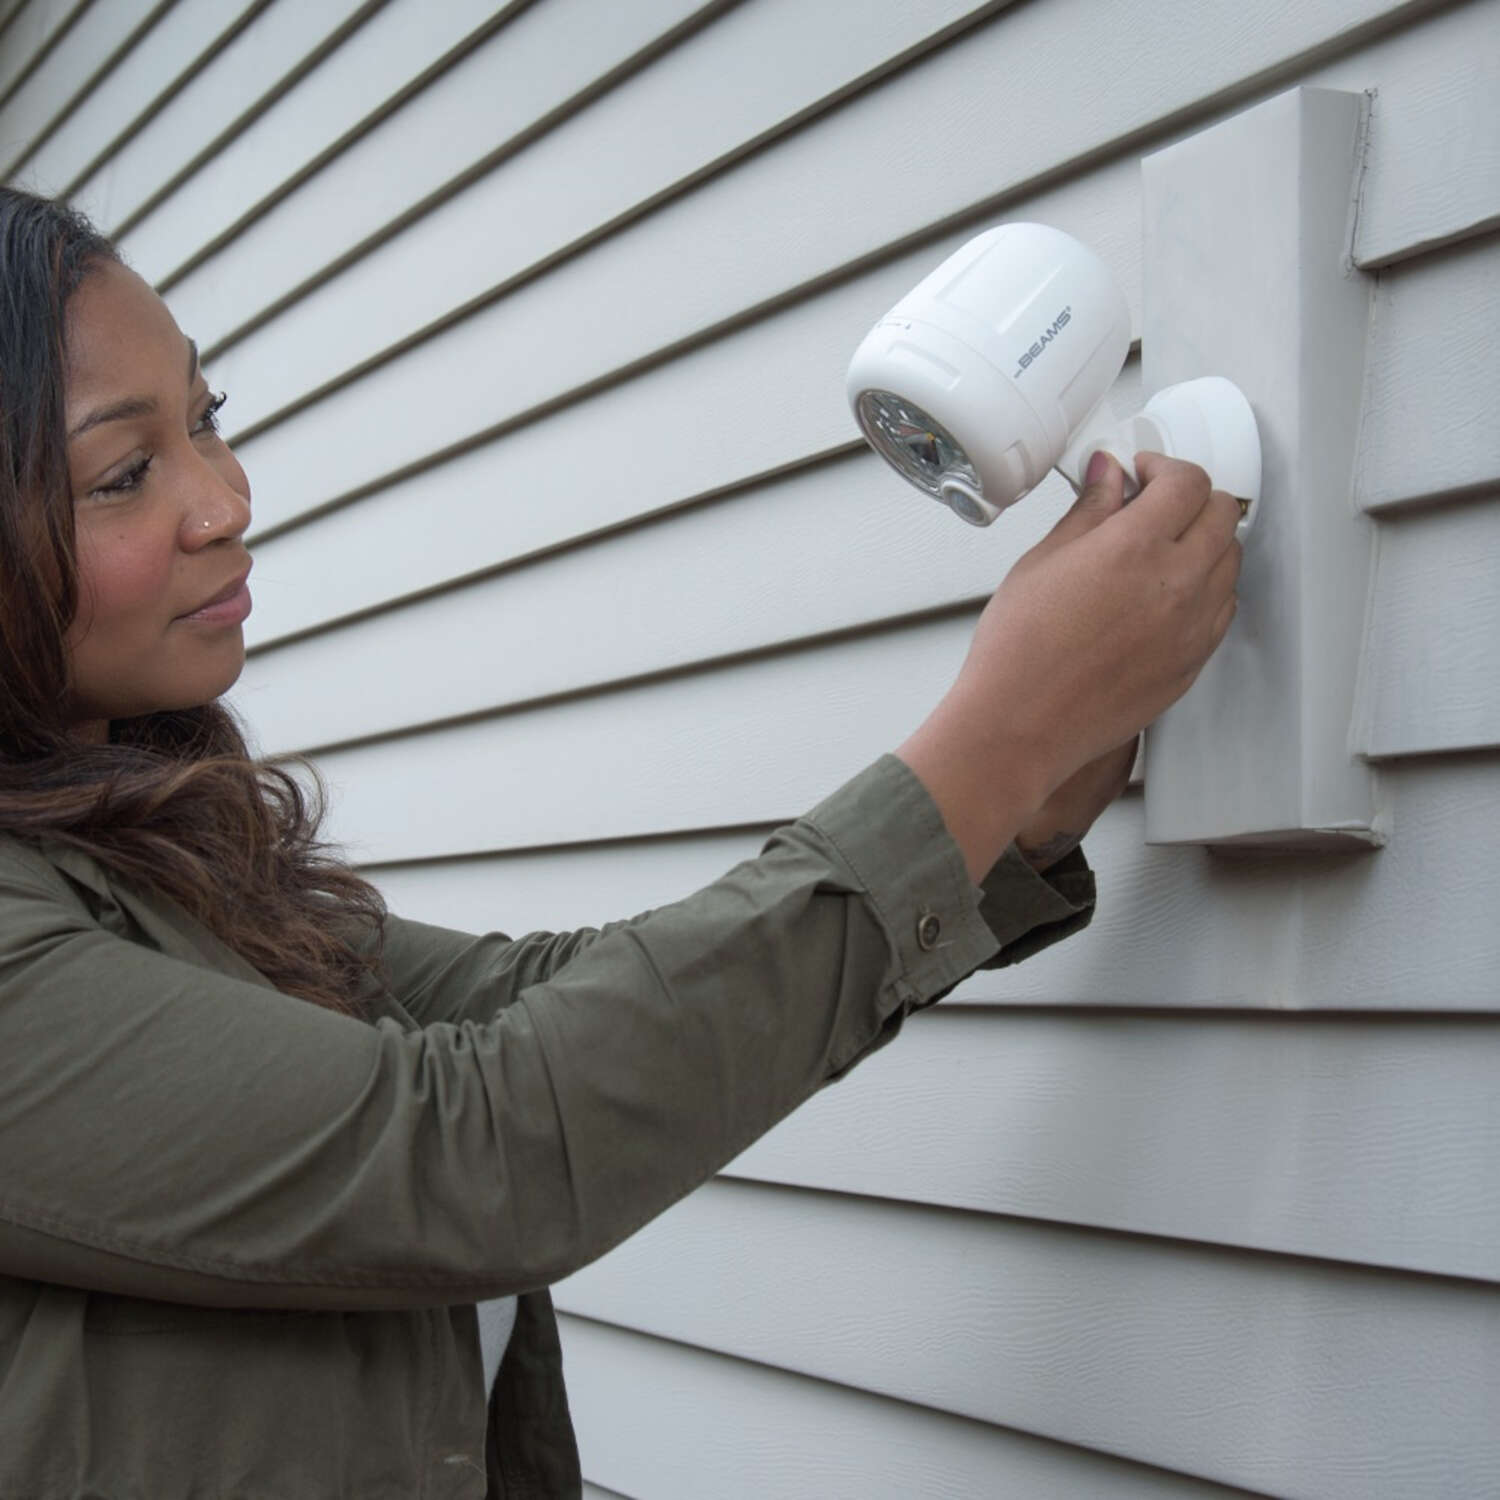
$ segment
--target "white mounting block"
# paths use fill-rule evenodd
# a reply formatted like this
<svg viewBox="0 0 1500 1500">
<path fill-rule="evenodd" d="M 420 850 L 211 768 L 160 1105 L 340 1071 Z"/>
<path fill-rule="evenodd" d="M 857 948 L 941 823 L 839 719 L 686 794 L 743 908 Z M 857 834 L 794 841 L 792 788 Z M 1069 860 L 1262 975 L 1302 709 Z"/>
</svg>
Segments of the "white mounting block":
<svg viewBox="0 0 1500 1500">
<path fill-rule="evenodd" d="M 1256 524 L 1245 539 L 1239 612 L 1223 645 L 1193 686 L 1148 732 L 1145 759 L 1147 842 L 1318 849 L 1367 848 L 1383 840 L 1376 821 L 1373 771 L 1348 748 L 1369 575 L 1373 527 L 1353 507 L 1351 481 L 1360 411 L 1372 279 L 1353 268 L 1348 248 L 1366 110 L 1362 95 L 1303 87 L 1144 159 L 1144 301 L 1141 372 L 1146 393 L 1209 373 L 1228 377 L 1250 398 L 1262 439 L 1262 492 Z"/>
</svg>

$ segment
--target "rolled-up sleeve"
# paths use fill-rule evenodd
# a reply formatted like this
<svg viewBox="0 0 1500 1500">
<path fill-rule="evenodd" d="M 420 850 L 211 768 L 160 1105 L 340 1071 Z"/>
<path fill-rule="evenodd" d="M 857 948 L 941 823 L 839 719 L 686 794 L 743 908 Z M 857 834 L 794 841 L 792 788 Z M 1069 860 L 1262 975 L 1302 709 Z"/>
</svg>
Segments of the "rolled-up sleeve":
<svg viewBox="0 0 1500 1500">
<path fill-rule="evenodd" d="M 0 875 L 0 1273 L 137 1296 L 224 1306 L 391 1307 L 470 1301 L 543 1286 L 589 1262 L 712 1174 L 784 1115 L 890 1035 L 904 1016 L 1041 927 L 1065 925 L 1085 910 L 1041 878 L 1006 867 L 983 892 L 973 887 L 925 789 L 899 761 L 887 756 L 801 819 L 774 834 L 761 854 L 684 901 L 594 932 L 520 940 L 464 939 L 416 924 L 394 924 L 389 963 L 394 988 L 415 1015 L 448 1014 L 414 1028 L 390 1018 L 366 1025 L 102 930 L 44 862 L 7 861 Z"/>
<path fill-rule="evenodd" d="M 809 816 L 859 874 L 878 910 L 882 910 L 919 1004 L 942 994 L 976 968 L 998 967 L 1018 962 L 1089 925 L 1095 905 L 1095 879 L 1080 848 L 1042 873 L 1034 869 L 1012 843 L 978 889 L 969 881 L 963 860 L 926 788 L 898 757 L 886 756 Z"/>
<path fill-rule="evenodd" d="M 997 952 L 980 967 L 997 968 L 1020 962 L 1086 927 L 1093 917 L 1096 899 L 1095 878 L 1081 849 L 1076 849 L 1043 872 L 1035 871 L 1012 844 L 984 881 L 980 912 L 999 944 Z"/>
</svg>

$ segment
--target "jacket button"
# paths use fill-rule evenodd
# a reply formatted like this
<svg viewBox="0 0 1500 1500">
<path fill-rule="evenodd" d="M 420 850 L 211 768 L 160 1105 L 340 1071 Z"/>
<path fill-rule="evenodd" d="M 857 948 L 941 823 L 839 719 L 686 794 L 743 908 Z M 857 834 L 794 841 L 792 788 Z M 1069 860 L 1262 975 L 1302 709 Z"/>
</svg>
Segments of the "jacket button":
<svg viewBox="0 0 1500 1500">
<path fill-rule="evenodd" d="M 927 913 L 920 918 L 917 924 L 916 934 L 919 945 L 924 951 L 930 951 L 936 947 L 942 931 L 941 919 L 935 914 Z"/>
</svg>

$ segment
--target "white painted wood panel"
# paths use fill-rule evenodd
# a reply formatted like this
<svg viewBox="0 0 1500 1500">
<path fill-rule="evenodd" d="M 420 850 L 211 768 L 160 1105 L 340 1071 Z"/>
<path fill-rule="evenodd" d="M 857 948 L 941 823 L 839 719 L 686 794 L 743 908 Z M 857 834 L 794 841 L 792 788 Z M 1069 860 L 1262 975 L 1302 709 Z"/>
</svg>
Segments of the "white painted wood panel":
<svg viewBox="0 0 1500 1500">
<path fill-rule="evenodd" d="M 630 1493 L 670 1500 L 908 1500 L 973 1500 L 977 1496 L 1026 1500 L 1223 1500 L 1244 1493 L 1041 1439 L 566 1315 L 560 1320 L 570 1399 L 585 1471 Z"/>
<path fill-rule="evenodd" d="M 1500 486 L 1500 273 L 1500 237 L 1487 236 L 1382 272 L 1376 287 L 1355 482 L 1356 501 L 1367 510 L 1379 513 L 1482 486 Z"/>
<path fill-rule="evenodd" d="M 348 308 L 364 307 L 357 336 L 365 340 L 420 327 L 576 243 L 723 156 L 780 128 L 824 97 L 963 18 L 974 0 L 881 0 L 863 5 L 857 27 L 840 8 L 798 0 L 761 0 L 729 11 L 490 170 L 451 203 L 436 207 L 349 269 L 334 289 L 304 298 L 295 316 L 309 346 L 330 338 L 332 352 L 348 345 Z M 506 149 L 516 135 L 702 9 L 701 0 L 663 0 L 602 9 L 592 0 L 551 0 L 522 13 L 207 262 L 171 285 L 174 306 L 207 347 L 224 341 L 303 281 L 458 176 Z M 761 72 L 754 89 L 722 89 L 744 58 L 774 55 L 778 64 Z M 347 206 L 338 216 L 325 212 L 330 199 Z"/>
<path fill-rule="evenodd" d="M 724 1170 L 728 1176 L 1500 1282 L 1500 1122 L 1493 1107 L 1493 1080 L 1500 1072 L 1500 1017 L 1466 1022 L 1349 1019 L 1113 1016 L 993 1012 L 942 1006 L 911 1019 L 901 1040 L 813 1099 Z"/>
<path fill-rule="evenodd" d="M 554 1289 L 561 1309 L 986 1421 L 1280 1496 L 1322 1500 L 1480 1496 L 1500 1491 L 1500 1450 L 1493 1420 L 1500 1398 L 1500 1297 L 1472 1284 L 1201 1249 L 1165 1241 L 1063 1230 L 982 1216 L 722 1182 L 707 1184 L 606 1257 Z"/>
<path fill-rule="evenodd" d="M 1148 55 L 1117 75 L 1119 86 L 1099 85 L 1088 59 L 1112 45 L 1095 21 L 1070 34 L 1067 4 L 1009 10 L 964 46 L 946 49 L 698 190 L 332 393 L 243 445 L 274 498 L 264 523 L 271 525 L 388 477 L 548 402 L 568 399 L 683 340 L 705 337 L 730 318 L 815 282 L 882 246 L 984 202 L 1022 193 L 1039 176 L 1088 157 L 1114 138 L 1181 111 L 1211 107 L 1217 71 L 1228 66 L 1224 27 L 1232 24 L 1212 6 L 1190 12 L 1211 54 L 1199 68 L 1181 65 L 1192 38 L 1174 35 L 1158 56 L 1173 59 L 1170 75 L 1156 80 Z M 333 361 L 327 336 L 305 346 L 299 319 L 282 328 L 269 324 L 220 360 L 216 376 L 246 397 L 235 430 L 266 416 L 266 401 L 285 402 L 296 383 L 366 356 L 351 345 Z M 1055 60 L 1059 117 L 1048 129 L 1021 133 L 982 129 L 982 104 L 1007 83 L 1022 41 Z M 1316 26 L 1350 19 L 1344 7 L 1300 7 L 1256 18 L 1254 49 L 1311 46 Z M 1399 65 L 1405 49 L 1421 45 L 1420 31 L 1314 74 L 1314 81 L 1339 81 L 1339 71 L 1361 79 Z M 1131 12 L 1118 47 L 1133 57 L 1158 20 Z M 847 163 L 878 158 L 894 187 L 878 194 Z M 1120 223 L 1098 248 L 1113 265 L 1118 244 L 1138 245 L 1139 223 Z M 363 339 L 367 299 L 359 319 L 344 318 L 344 338 Z M 526 350 L 525 361 L 497 363 L 496 350 Z M 1008 27 L 1047 27 L 1035 40 Z M 951 152 L 954 139 L 973 141 L 973 151 Z"/>
<path fill-rule="evenodd" d="M 1492 916 L 1500 904 L 1500 873 L 1483 853 L 1500 845 L 1500 761 L 1475 755 L 1458 760 L 1406 763 L 1381 775 L 1394 833 L 1388 846 L 1367 856 L 1220 858 L 1199 850 L 1146 847 L 1141 798 L 1127 795 L 1100 820 L 1084 845 L 1099 877 L 1100 906 L 1091 928 L 1015 969 L 975 974 L 952 997 L 966 1003 L 1041 1006 L 1252 1008 L 1278 1010 L 1500 1011 L 1500 935 Z M 462 930 L 566 930 L 636 913 L 691 892 L 758 850 L 766 828 L 738 832 L 544 850 L 377 870 L 394 910 Z M 568 788 L 507 777 L 457 792 L 476 819 L 494 815 L 486 801 L 561 804 Z M 614 776 L 581 823 L 608 824 L 608 803 L 634 804 L 653 774 L 648 764 Z M 407 759 L 408 786 L 452 781 L 441 749 Z M 725 795 L 706 808 L 705 827 L 732 823 L 738 784 L 730 777 Z M 833 786 L 830 779 L 796 802 L 784 802 L 768 822 L 789 820 Z M 714 767 L 682 768 L 689 795 Z M 600 719 L 595 738 L 608 745 L 608 723 Z M 540 821 L 564 829 L 562 813 Z M 343 824 L 357 838 L 356 819 Z M 426 853 L 442 853 L 435 838 Z"/>
<path fill-rule="evenodd" d="M 3 31 L 0 35 L 0 104 L 6 102 L 27 73 L 36 67 L 48 49 L 55 45 L 63 31 L 81 12 L 86 11 L 93 0 L 14 0 L 8 7 Z"/>
<path fill-rule="evenodd" d="M 279 0 L 263 12 L 137 134 L 75 189 L 72 200 L 106 232 L 117 233 L 171 184 L 183 178 L 241 131 L 286 85 L 286 81 L 357 16 L 379 0 Z"/>
<path fill-rule="evenodd" d="M 154 14 L 165 8 L 160 0 L 111 0 L 106 4 L 96 4 L 79 24 L 73 25 L 0 109 L 0 177 L 9 177 L 23 161 L 36 142 L 69 110 L 116 53 L 128 45 L 134 35 L 149 24 Z"/>
<path fill-rule="evenodd" d="M 212 163 L 186 181 L 123 236 L 120 245 L 140 274 L 154 282 L 167 280 L 185 261 L 241 223 L 359 129 L 370 114 L 381 111 L 477 29 L 517 8 L 514 3 L 496 6 L 495 0 L 447 0 L 437 7 L 423 0 L 388 0 L 342 40 L 341 44 L 216 155 Z"/>
<path fill-rule="evenodd" d="M 1494 104 L 1500 93 L 1500 46 L 1473 44 L 1473 23 L 1486 25 L 1490 39 L 1500 32 L 1500 7 L 1488 0 L 1421 20 L 1421 47 L 1413 50 L 1412 66 L 1376 80 L 1369 139 L 1366 183 L 1357 221 L 1354 248 L 1356 261 L 1368 269 L 1471 234 L 1500 220 L 1500 112 Z"/>
<path fill-rule="evenodd" d="M 24 178 L 35 190 L 61 196 L 119 141 L 142 114 L 156 106 L 159 95 L 174 90 L 224 38 L 242 25 L 247 15 L 263 6 L 266 0 L 243 0 L 227 4 L 222 0 L 178 0 L 171 10 L 119 63 L 25 162 Z"/>
</svg>

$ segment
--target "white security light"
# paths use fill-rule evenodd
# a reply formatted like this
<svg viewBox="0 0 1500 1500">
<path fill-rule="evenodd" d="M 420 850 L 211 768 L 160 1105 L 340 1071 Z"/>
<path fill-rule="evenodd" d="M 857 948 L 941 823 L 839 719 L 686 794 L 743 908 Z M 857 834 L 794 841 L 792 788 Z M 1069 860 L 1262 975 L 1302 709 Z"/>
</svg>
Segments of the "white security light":
<svg viewBox="0 0 1500 1500">
<path fill-rule="evenodd" d="M 1134 494 L 1134 453 L 1150 449 L 1199 463 L 1219 487 L 1245 502 L 1247 529 L 1259 497 L 1262 458 L 1256 422 L 1246 397 L 1230 381 L 1214 375 L 1168 387 L 1123 422 L 1110 415 L 1104 398 L 1124 364 L 1130 342 L 1130 316 L 1123 294 L 1098 256 L 1064 232 L 1040 224 L 1018 223 L 995 227 L 966 243 L 897 303 L 866 336 L 851 361 L 846 390 L 866 440 L 904 477 L 973 525 L 987 525 L 1056 467 L 1077 492 L 1093 453 L 1106 449 L 1121 463 Z"/>
</svg>

